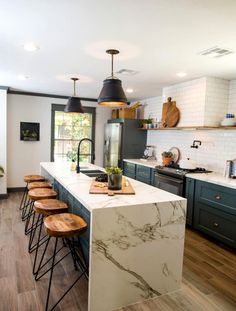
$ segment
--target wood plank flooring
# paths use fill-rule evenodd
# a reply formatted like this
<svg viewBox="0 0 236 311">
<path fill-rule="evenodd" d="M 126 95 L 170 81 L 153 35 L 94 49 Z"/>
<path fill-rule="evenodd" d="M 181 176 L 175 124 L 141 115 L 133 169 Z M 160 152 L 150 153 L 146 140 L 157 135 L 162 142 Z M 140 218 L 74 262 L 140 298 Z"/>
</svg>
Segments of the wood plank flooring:
<svg viewBox="0 0 236 311">
<path fill-rule="evenodd" d="M 236 311 L 236 253 L 233 251 L 212 241 L 197 233 L 188 229 L 186 233 L 183 275 L 183 281 L 181 290 L 150 300 L 120 309 L 118 311 L 223 311 Z M 24 224 L 21 222 L 18 207 L 22 193 L 12 193 L 7 200 L 0 200 L 0 311 L 44 311 L 44 303 L 48 280 L 46 276 L 36 283 L 32 275 L 32 255 L 28 255 L 27 248 L 28 239 L 23 232 Z M 56 311 L 87 311 L 87 281 L 84 279 L 76 285 L 56 308 Z M 52 298 L 51 303 L 57 300 L 70 283 L 75 276 L 72 260 L 68 257 L 56 268 L 52 289 Z"/>
</svg>

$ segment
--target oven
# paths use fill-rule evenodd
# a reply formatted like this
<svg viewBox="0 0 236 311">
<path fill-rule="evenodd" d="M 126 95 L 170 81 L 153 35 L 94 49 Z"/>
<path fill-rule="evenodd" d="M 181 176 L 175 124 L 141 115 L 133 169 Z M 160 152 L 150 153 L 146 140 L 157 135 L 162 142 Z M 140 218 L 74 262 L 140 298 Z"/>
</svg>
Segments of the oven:
<svg viewBox="0 0 236 311">
<path fill-rule="evenodd" d="M 163 174 L 158 172 L 155 172 L 154 179 L 154 186 L 161 189 L 174 194 L 184 197 L 184 178 L 180 178 Z"/>
</svg>

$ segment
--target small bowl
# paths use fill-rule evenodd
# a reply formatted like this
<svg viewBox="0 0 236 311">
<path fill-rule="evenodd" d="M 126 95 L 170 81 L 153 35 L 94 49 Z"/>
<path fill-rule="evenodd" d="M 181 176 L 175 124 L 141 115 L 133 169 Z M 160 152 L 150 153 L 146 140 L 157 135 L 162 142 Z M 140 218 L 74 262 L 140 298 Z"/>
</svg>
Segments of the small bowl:
<svg viewBox="0 0 236 311">
<path fill-rule="evenodd" d="M 236 118 L 224 118 L 221 122 L 221 126 L 235 126 L 236 124 Z"/>
</svg>

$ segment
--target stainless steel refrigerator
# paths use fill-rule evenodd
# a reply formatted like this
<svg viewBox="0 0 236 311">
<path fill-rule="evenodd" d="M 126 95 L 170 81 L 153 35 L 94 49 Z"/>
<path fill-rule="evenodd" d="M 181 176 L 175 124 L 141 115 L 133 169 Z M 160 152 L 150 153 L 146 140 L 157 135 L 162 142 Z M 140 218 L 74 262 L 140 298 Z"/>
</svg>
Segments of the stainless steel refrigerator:
<svg viewBox="0 0 236 311">
<path fill-rule="evenodd" d="M 129 159 L 134 158 L 141 158 L 145 149 L 146 145 L 147 136 L 147 132 L 139 129 L 139 120 L 119 119 L 114 119 L 112 120 L 108 120 L 108 122 L 105 126 L 104 145 L 104 167 L 111 166 L 115 166 L 122 167 L 122 162 L 125 158 Z"/>
</svg>

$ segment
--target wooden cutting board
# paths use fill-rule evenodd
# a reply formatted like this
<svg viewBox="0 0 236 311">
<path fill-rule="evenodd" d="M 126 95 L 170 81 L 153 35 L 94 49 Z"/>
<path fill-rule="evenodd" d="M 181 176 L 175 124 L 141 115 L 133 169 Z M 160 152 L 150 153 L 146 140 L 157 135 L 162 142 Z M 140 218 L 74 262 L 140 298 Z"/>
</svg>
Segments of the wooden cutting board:
<svg viewBox="0 0 236 311">
<path fill-rule="evenodd" d="M 162 123 L 163 127 L 175 127 L 178 123 L 180 115 L 179 109 L 176 107 L 176 103 L 175 101 L 171 101 L 171 97 L 169 97 L 167 102 L 163 104 L 162 115 Z"/>
<path fill-rule="evenodd" d="M 117 194 L 126 195 L 134 195 L 135 193 L 135 192 L 132 186 L 128 180 L 123 177 L 122 182 L 122 189 L 120 190 L 108 190 L 108 186 L 106 182 L 99 182 L 94 179 L 92 181 L 89 192 L 91 194 L 104 194 L 113 195 Z"/>
</svg>

